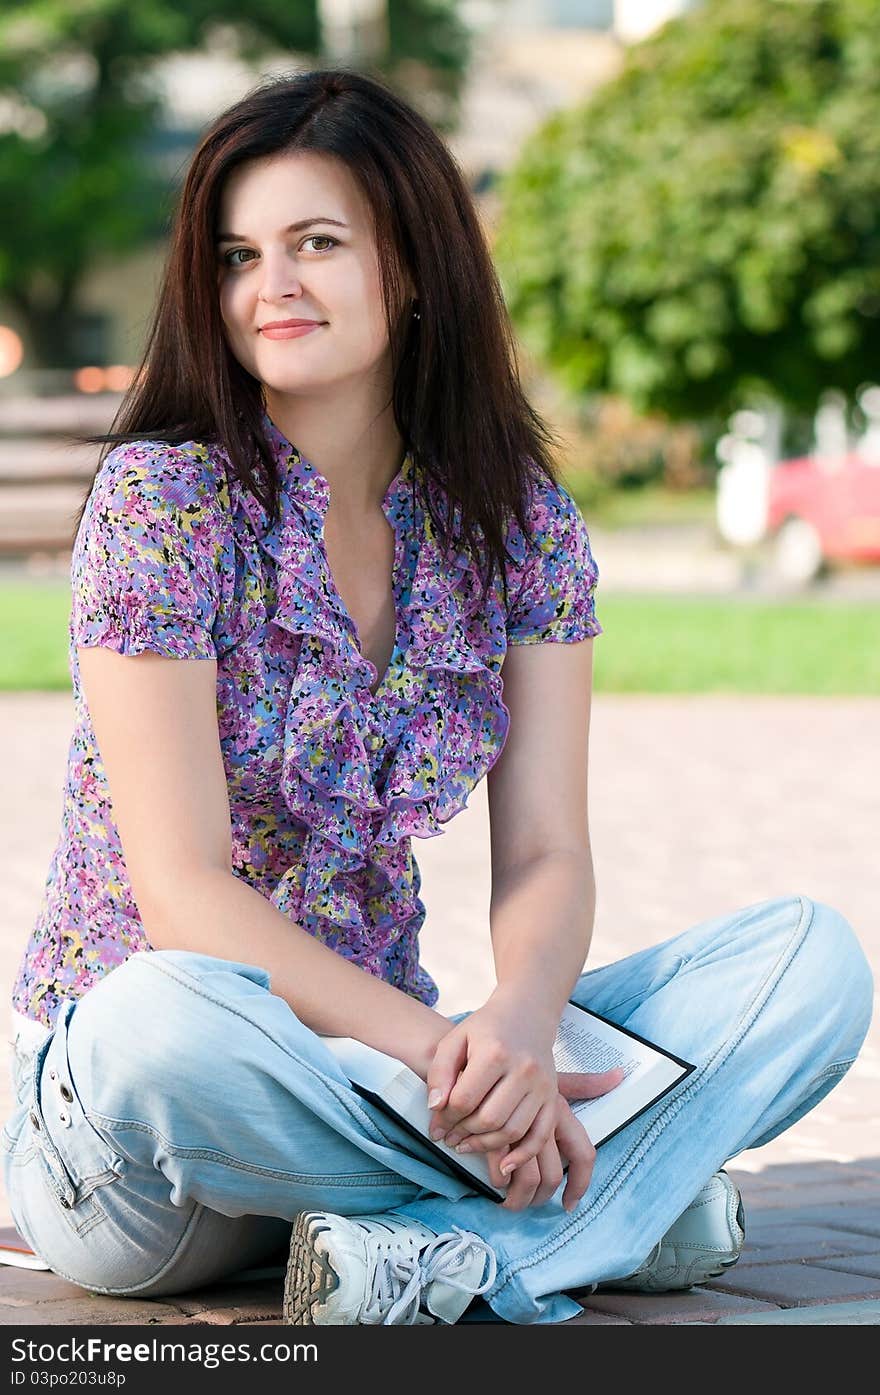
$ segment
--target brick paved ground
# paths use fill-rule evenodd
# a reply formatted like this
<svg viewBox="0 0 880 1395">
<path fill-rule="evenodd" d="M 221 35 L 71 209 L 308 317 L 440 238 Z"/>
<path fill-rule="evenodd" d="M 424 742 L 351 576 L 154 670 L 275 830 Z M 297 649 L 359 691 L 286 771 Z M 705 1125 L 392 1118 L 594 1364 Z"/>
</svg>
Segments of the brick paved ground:
<svg viewBox="0 0 880 1395">
<path fill-rule="evenodd" d="M 782 894 L 803 893 L 837 906 L 857 928 L 876 968 L 880 967 L 876 834 L 880 821 L 880 701 L 861 699 L 613 696 L 595 696 L 591 743 L 591 822 L 598 890 L 596 929 L 589 963 L 602 964 L 726 910 Z M 876 1127 L 880 1048 L 880 1019 L 876 1016 L 864 1053 L 842 1083 L 805 1119 L 762 1149 L 740 1155 L 728 1171 L 744 1192 L 749 1240 L 741 1262 L 721 1279 L 682 1295 L 591 1295 L 577 1324 L 880 1323 L 880 1148 Z M 0 998 L 4 1003 L 29 928 L 57 832 L 71 711 L 67 695 L 24 695 L 0 697 L 0 741 L 6 755 L 7 797 L 0 813 L 6 894 L 0 912 Z M 488 935 L 488 827 L 484 783 L 443 837 L 417 843 L 428 914 L 422 956 L 441 986 L 441 1012 L 475 1007 L 493 983 Z M 0 1268 L 0 1324 L 137 1322 L 229 1324 L 279 1322 L 281 1273 L 260 1281 L 229 1284 L 154 1302 L 103 1299 L 47 1274 Z M 0 1068 L 0 1108 L 10 1107 L 7 1071 Z M 9 1219 L 0 1195 L 0 1221 Z"/>
</svg>

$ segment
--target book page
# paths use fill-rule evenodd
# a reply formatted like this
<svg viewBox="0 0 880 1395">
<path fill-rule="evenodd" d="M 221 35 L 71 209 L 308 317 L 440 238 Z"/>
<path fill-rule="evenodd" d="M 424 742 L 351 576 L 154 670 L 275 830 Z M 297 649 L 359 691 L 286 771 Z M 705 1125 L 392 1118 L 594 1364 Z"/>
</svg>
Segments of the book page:
<svg viewBox="0 0 880 1395">
<path fill-rule="evenodd" d="M 326 1048 L 332 1053 L 348 1078 L 378 1093 L 383 1093 L 390 1082 L 405 1068 L 400 1060 L 350 1037 L 336 1037 L 322 1034 L 321 1039 Z"/>
<path fill-rule="evenodd" d="M 430 1125 L 430 1111 L 427 1104 L 427 1087 L 420 1077 L 408 1067 L 404 1065 L 391 1080 L 387 1082 L 382 1093 L 388 1104 L 402 1113 L 412 1122 L 428 1133 Z"/>
<path fill-rule="evenodd" d="M 624 1069 L 625 1078 L 656 1053 L 622 1033 L 617 1033 L 614 1041 L 603 1039 L 593 1027 L 593 1020 L 582 1016 L 580 1021 L 565 1015 L 561 1020 L 553 1050 L 557 1071 L 600 1073 L 619 1066 Z"/>
<path fill-rule="evenodd" d="M 441 1141 L 435 1142 L 429 1138 L 430 1114 L 427 1103 L 427 1086 L 420 1076 L 403 1062 L 355 1039 L 322 1035 L 322 1041 L 352 1082 L 365 1088 L 393 1114 L 408 1122 L 429 1145 L 429 1149 L 445 1154 L 460 1167 L 495 1190 L 500 1191 L 490 1177 L 486 1156 L 479 1153 L 459 1155 Z M 501 1196 L 507 1188 L 500 1188 Z"/>
<path fill-rule="evenodd" d="M 680 1078 L 686 1069 L 657 1048 L 630 1036 L 614 1025 L 594 1016 L 572 1004 L 568 1004 L 562 1018 L 554 1047 L 554 1059 L 559 1071 L 603 1072 L 620 1065 L 624 1072 L 623 1080 L 606 1094 L 592 1099 L 570 1102 L 572 1111 L 585 1128 L 594 1146 L 635 1117 L 656 1096 Z"/>
<path fill-rule="evenodd" d="M 403 1117 L 427 1139 L 429 1135 L 431 1113 L 427 1104 L 427 1086 L 415 1072 L 404 1064 L 396 1076 L 387 1083 L 382 1095 L 386 1105 Z M 484 1154 L 478 1152 L 460 1155 L 442 1141 L 432 1141 L 433 1147 L 445 1154 L 466 1170 L 497 1190 L 496 1185 L 490 1176 L 488 1162 Z"/>
</svg>

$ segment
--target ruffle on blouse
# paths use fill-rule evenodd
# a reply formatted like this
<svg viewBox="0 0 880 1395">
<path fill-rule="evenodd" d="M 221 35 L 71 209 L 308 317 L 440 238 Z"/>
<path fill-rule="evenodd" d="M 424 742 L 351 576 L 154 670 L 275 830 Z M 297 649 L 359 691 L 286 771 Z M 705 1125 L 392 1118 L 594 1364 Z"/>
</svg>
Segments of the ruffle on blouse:
<svg viewBox="0 0 880 1395">
<path fill-rule="evenodd" d="M 466 805 L 470 793 L 501 753 L 509 728 L 510 714 L 502 698 L 502 673 L 484 662 L 470 641 L 465 621 L 480 599 L 480 575 L 465 548 L 446 555 L 438 543 L 430 517 L 419 502 L 416 508 L 421 540 L 401 642 L 403 656 L 395 686 L 373 698 L 368 685 L 374 673 L 356 644 L 351 620 L 325 581 L 316 530 L 321 530 L 294 487 L 281 489 L 281 520 L 272 528 L 259 500 L 232 479 L 230 491 L 240 538 L 246 514 L 258 544 L 276 563 L 277 610 L 266 628 L 280 630 L 279 642 L 301 641 L 284 724 L 282 791 L 286 805 L 307 830 L 301 910 L 350 930 L 363 948 L 388 948 L 388 927 L 366 920 L 356 873 L 369 866 L 371 895 L 392 891 L 393 920 L 404 925 L 418 910 L 412 879 L 404 876 L 395 845 L 410 836 L 433 837 Z M 370 709 L 382 699 L 398 729 L 385 780 L 378 787 L 363 737 L 377 728 Z M 398 492 L 411 486 L 406 464 L 392 487 Z M 277 887 L 273 900 L 289 901 L 293 887 Z M 374 884 L 375 873 L 384 874 L 385 887 Z"/>
</svg>

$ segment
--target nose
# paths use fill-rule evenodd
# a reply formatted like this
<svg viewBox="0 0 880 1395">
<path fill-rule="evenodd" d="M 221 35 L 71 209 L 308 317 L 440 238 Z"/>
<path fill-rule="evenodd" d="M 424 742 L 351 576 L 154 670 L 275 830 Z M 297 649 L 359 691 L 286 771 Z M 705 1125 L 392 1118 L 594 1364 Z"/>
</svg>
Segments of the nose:
<svg viewBox="0 0 880 1395">
<path fill-rule="evenodd" d="M 301 298 L 303 289 L 302 284 L 285 252 L 268 250 L 263 254 L 258 298 L 265 303 L 279 302 L 290 297 Z"/>
</svg>

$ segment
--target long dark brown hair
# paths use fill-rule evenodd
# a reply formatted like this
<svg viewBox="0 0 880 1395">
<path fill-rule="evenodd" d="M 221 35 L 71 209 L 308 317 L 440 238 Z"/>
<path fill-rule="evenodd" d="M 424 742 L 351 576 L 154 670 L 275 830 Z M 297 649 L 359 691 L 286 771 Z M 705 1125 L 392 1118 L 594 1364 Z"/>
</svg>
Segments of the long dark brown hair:
<svg viewBox="0 0 880 1395">
<path fill-rule="evenodd" d="M 530 480 L 543 476 L 557 483 L 556 435 L 527 400 L 520 380 L 513 329 L 472 196 L 456 159 L 429 122 L 378 79 L 348 68 L 309 71 L 265 80 L 213 122 L 194 151 L 178 200 L 164 275 L 143 358 L 108 433 L 79 439 L 103 446 L 95 475 L 113 444 L 137 440 L 217 442 L 224 449 L 236 475 L 275 520 L 279 509 L 279 474 L 262 427 L 263 385 L 238 362 L 227 344 L 219 303 L 215 241 L 222 188 L 229 173 L 246 161 L 304 150 L 343 160 L 368 199 L 374 219 L 382 293 L 393 364 L 393 413 L 400 435 L 413 457 L 415 480 L 422 474 L 440 486 L 445 512 L 440 518 L 424 494 L 442 547 L 463 547 L 476 553 L 486 591 L 498 567 L 507 597 L 505 536 L 513 515 L 529 539 L 528 492 Z M 407 271 L 416 290 L 420 318 L 413 318 L 404 286 Z M 74 525 L 79 530 L 94 475 Z"/>
</svg>

